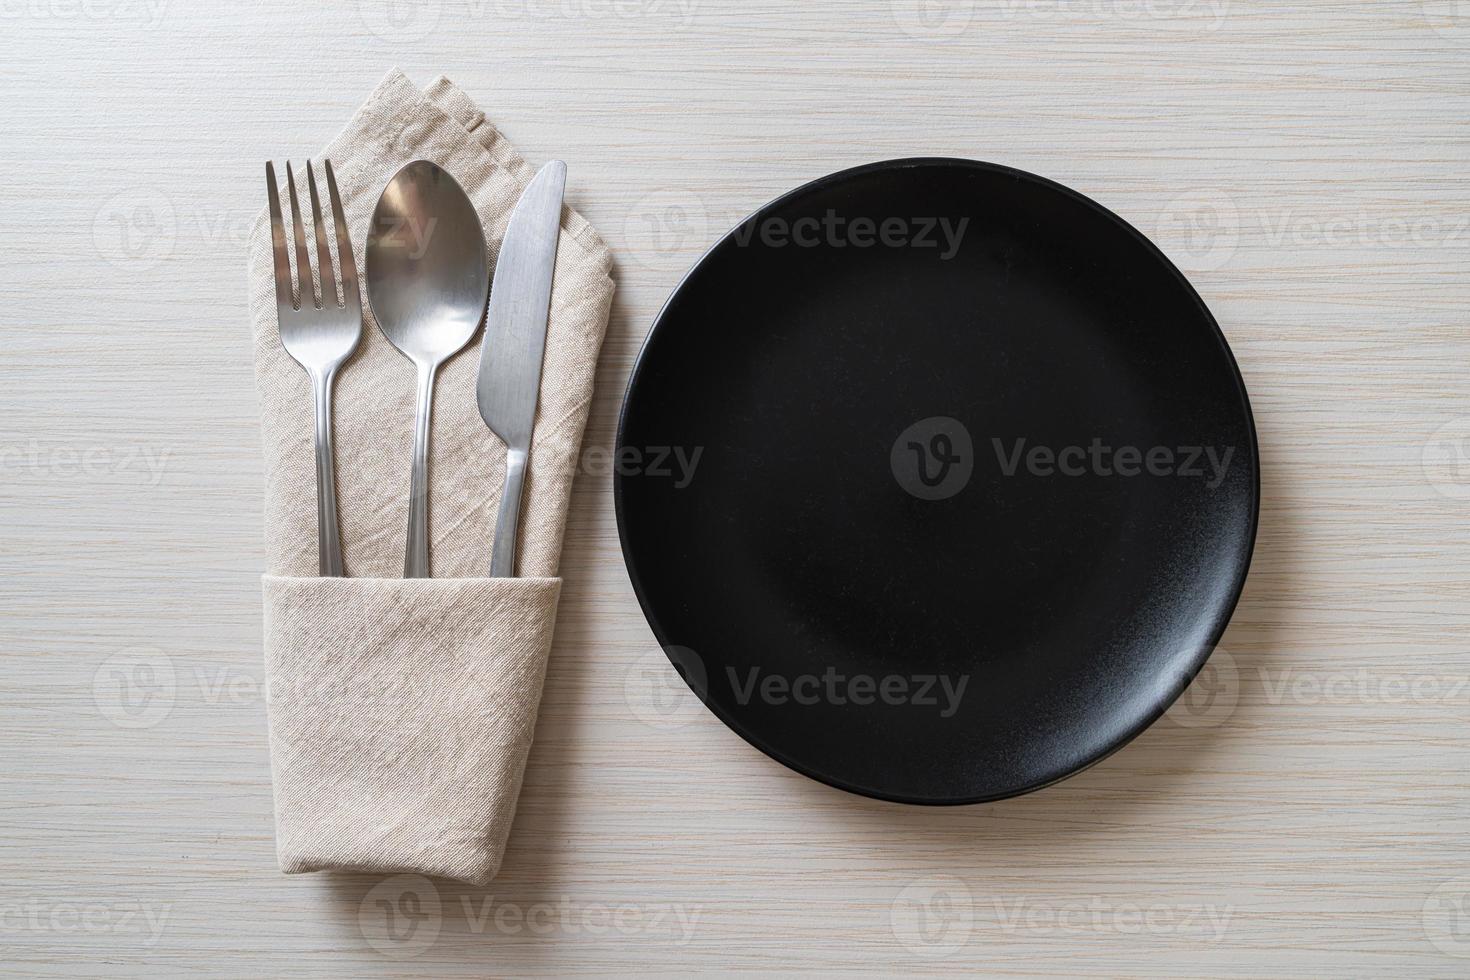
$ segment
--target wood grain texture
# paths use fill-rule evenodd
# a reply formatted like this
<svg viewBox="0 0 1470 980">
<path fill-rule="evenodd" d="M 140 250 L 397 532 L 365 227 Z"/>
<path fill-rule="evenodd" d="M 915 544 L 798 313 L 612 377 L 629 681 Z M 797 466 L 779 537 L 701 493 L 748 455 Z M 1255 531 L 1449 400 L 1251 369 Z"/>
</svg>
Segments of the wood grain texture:
<svg viewBox="0 0 1470 980">
<path fill-rule="evenodd" d="M 782 970 L 1137 976 L 1463 976 L 1470 972 L 1470 690 L 1466 684 L 1470 621 L 1470 281 L 1470 11 L 1457 2 L 1041 1 L 432 0 L 411 4 L 9 0 L 0 3 L 0 227 L 6 246 L 0 290 L 0 974 L 20 976 L 424 976 Z M 1089 194 L 1151 235 L 1187 272 L 1229 335 L 1253 398 L 1263 450 L 1264 514 L 1248 590 L 1213 667 L 1182 709 L 1093 770 L 1033 796 L 970 809 L 916 809 L 853 798 L 790 773 L 741 742 L 669 680 L 621 566 L 605 466 L 594 455 L 573 496 L 561 613 L 543 712 L 504 872 L 492 888 L 280 874 L 275 869 L 260 646 L 261 457 L 244 298 L 244 237 L 263 200 L 260 161 L 313 154 L 394 64 L 421 83 L 445 72 L 478 99 L 530 160 L 567 159 L 570 198 L 615 248 L 619 288 L 587 444 L 606 452 L 631 359 L 661 301 L 704 246 L 752 207 L 809 178 L 872 159 L 923 154 L 971 156 L 1035 171 Z"/>
</svg>

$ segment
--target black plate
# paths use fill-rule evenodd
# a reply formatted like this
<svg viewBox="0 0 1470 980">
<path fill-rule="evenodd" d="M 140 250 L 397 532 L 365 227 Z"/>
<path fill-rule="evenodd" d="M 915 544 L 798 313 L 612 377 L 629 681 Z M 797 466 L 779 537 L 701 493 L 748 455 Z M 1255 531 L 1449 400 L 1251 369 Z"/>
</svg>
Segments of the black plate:
<svg viewBox="0 0 1470 980">
<path fill-rule="evenodd" d="M 619 428 L 616 506 L 623 552 L 644 613 L 675 666 L 716 715 L 754 745 L 791 768 L 845 790 L 901 802 L 945 804 L 989 801 L 1036 789 L 1100 761 L 1159 717 L 1201 666 L 1226 626 L 1247 574 L 1259 508 L 1257 444 L 1246 391 L 1223 335 L 1191 285 L 1149 241 L 1114 214 L 1071 190 L 1028 173 L 968 160 L 913 159 L 873 164 L 818 179 L 769 204 L 716 244 L 689 273 L 658 316 L 630 379 Z"/>
</svg>

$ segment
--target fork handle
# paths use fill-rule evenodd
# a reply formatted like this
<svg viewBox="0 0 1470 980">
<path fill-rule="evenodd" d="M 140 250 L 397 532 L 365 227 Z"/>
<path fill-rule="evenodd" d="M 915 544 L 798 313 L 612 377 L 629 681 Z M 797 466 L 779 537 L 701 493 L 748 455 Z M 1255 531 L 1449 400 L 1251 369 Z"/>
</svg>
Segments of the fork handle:
<svg viewBox="0 0 1470 980">
<path fill-rule="evenodd" d="M 332 426 L 332 394 L 335 372 L 328 371 L 312 375 L 315 410 L 315 453 L 316 457 L 319 563 L 320 575 L 324 577 L 340 577 L 344 575 L 337 507 Z"/>
</svg>

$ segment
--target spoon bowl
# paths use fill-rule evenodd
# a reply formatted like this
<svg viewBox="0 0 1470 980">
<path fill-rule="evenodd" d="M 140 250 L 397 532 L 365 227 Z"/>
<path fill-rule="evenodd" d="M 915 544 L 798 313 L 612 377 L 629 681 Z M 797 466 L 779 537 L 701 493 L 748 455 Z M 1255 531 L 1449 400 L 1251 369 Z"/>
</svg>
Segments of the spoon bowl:
<svg viewBox="0 0 1470 980">
<path fill-rule="evenodd" d="M 374 210 L 365 251 L 365 277 L 369 305 L 383 335 L 418 368 L 418 387 L 405 577 L 429 576 L 427 458 L 434 378 L 440 366 L 470 343 L 484 316 L 489 292 L 488 256 L 482 228 L 475 207 L 453 176 L 432 162 L 419 160 L 402 167 L 384 189 Z"/>
</svg>

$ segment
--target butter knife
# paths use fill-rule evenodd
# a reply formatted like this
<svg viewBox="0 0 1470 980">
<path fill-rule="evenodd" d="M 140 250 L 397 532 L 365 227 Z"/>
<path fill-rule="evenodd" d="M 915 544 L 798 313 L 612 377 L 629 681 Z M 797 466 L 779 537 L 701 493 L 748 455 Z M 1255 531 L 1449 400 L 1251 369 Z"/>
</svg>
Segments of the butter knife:
<svg viewBox="0 0 1470 980">
<path fill-rule="evenodd" d="M 477 386 L 478 409 L 485 423 L 507 446 L 506 473 L 492 550 L 491 577 L 514 577 L 521 498 L 539 391 L 567 166 L 561 161 L 550 161 L 534 176 L 513 210 L 498 257 L 487 310 Z"/>
</svg>

